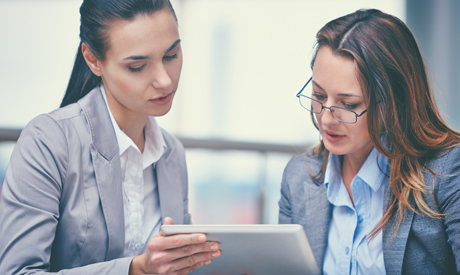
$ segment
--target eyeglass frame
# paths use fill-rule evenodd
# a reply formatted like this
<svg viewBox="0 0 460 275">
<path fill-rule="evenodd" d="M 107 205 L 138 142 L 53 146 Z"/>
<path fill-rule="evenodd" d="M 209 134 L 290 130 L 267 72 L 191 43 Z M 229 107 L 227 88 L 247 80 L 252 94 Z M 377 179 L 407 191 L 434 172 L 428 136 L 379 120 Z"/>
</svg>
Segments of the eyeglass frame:
<svg viewBox="0 0 460 275">
<path fill-rule="evenodd" d="M 363 114 L 367 112 L 367 109 L 358 115 L 356 112 L 341 107 L 335 106 L 328 106 L 330 107 L 325 106 L 320 102 L 317 100 L 302 94 L 301 94 L 307 85 L 312 81 L 312 77 L 310 77 L 310 78 L 302 88 L 296 95 L 297 98 L 299 98 L 299 102 L 302 107 L 308 111 L 309 111 L 316 114 L 320 114 L 322 113 L 324 109 L 329 109 L 333 118 L 341 122 L 349 124 L 354 124 L 357 122 L 357 118 L 362 116 Z M 345 111 L 351 112 L 356 115 L 355 116 L 355 122 L 349 122 L 343 121 L 335 117 L 334 114 L 333 109 L 330 108 L 335 108 L 344 110 Z M 308 110 L 305 106 L 304 107 L 300 101 L 300 96 L 302 96 L 316 102 L 320 104 L 322 108 L 320 112 L 316 112 L 312 110 Z"/>
</svg>

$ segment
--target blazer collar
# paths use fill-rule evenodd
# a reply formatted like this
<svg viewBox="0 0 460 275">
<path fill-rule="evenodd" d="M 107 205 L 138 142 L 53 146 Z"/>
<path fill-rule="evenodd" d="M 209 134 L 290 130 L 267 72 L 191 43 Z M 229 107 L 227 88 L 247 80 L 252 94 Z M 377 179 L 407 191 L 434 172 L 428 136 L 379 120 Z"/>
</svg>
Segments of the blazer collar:
<svg viewBox="0 0 460 275">
<path fill-rule="evenodd" d="M 119 150 L 115 132 L 105 103 L 100 90 L 98 86 L 97 86 L 84 97 L 78 101 L 88 122 L 90 128 L 91 138 L 91 142 L 97 150 L 106 160 L 111 161 L 114 157 L 118 155 Z"/>
<path fill-rule="evenodd" d="M 91 140 L 90 149 L 102 208 L 107 228 L 108 236 L 108 248 L 106 256 L 106 260 L 112 260 L 123 256 L 125 239 L 123 201 L 122 193 L 121 170 L 120 158 L 118 153 L 119 149 L 114 129 L 111 122 L 109 114 L 101 93 L 97 86 L 87 95 L 77 102 L 81 107 L 88 124 Z"/>
</svg>

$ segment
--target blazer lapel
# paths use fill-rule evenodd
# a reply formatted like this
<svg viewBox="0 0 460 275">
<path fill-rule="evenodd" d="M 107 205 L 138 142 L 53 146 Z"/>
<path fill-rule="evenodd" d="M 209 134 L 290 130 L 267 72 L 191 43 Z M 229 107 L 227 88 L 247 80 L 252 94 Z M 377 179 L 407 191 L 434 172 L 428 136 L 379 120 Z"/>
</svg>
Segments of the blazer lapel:
<svg viewBox="0 0 460 275">
<path fill-rule="evenodd" d="M 118 145 L 112 123 L 105 103 L 98 87 L 91 91 L 88 95 L 80 100 L 79 103 L 86 117 L 91 135 L 91 153 L 97 185 L 108 234 L 108 244 L 106 260 L 111 260 L 123 256 L 125 238 L 124 225 L 124 217 L 121 176 L 121 168 Z"/>
<path fill-rule="evenodd" d="M 332 205 L 328 202 L 326 191 L 327 193 L 326 186 L 321 182 L 316 182 L 310 185 L 306 194 L 306 216 L 305 225 L 307 237 L 319 268 L 322 269 L 327 242 L 329 227 L 332 211 Z"/>
<path fill-rule="evenodd" d="M 167 144 L 167 149 L 166 151 L 156 164 L 156 172 L 162 218 L 164 224 L 164 218 L 171 217 L 175 224 L 183 224 L 184 219 L 182 195 L 185 191 L 182 187 L 180 180 L 180 171 L 176 171 L 176 167 L 172 161 L 169 161 L 169 157 L 176 148 L 171 148 L 170 144 Z M 166 138 L 164 142 L 167 142 Z"/>
<path fill-rule="evenodd" d="M 406 209 L 403 219 L 396 234 L 395 232 L 397 221 L 396 213 L 395 211 L 388 223 L 383 230 L 383 247 L 385 268 L 387 274 L 402 274 L 402 265 L 407 241 L 414 216 L 414 212 L 408 209 Z M 391 199 L 391 190 L 387 177 L 386 182 L 386 188 L 384 198 L 384 209 L 386 210 L 389 206 Z"/>
</svg>

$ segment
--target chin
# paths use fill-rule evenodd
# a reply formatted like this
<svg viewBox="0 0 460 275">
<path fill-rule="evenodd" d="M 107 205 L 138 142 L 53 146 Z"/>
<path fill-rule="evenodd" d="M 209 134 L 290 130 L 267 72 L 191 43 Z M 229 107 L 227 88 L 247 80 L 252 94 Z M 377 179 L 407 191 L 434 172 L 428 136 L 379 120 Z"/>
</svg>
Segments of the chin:
<svg viewBox="0 0 460 275">
<path fill-rule="evenodd" d="M 148 113 L 149 116 L 160 117 L 166 115 L 170 111 L 172 106 L 170 105 L 168 106 L 160 106 L 163 108 L 157 108 Z"/>
<path fill-rule="evenodd" d="M 344 149 L 343 146 L 334 146 L 329 143 L 328 142 L 323 140 L 324 145 L 327 150 L 331 153 L 337 155 L 344 155 L 348 153 L 345 147 Z"/>
</svg>

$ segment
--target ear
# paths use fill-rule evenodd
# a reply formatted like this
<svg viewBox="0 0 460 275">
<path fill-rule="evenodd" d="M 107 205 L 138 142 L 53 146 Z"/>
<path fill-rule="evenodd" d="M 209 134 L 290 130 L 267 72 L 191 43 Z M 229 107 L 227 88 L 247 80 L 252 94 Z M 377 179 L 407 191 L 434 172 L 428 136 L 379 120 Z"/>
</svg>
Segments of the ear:
<svg viewBox="0 0 460 275">
<path fill-rule="evenodd" d="M 101 63 L 97 58 L 92 52 L 89 47 L 86 43 L 82 43 L 81 50 L 84 58 L 87 64 L 90 69 L 96 76 L 102 76 Z"/>
</svg>

